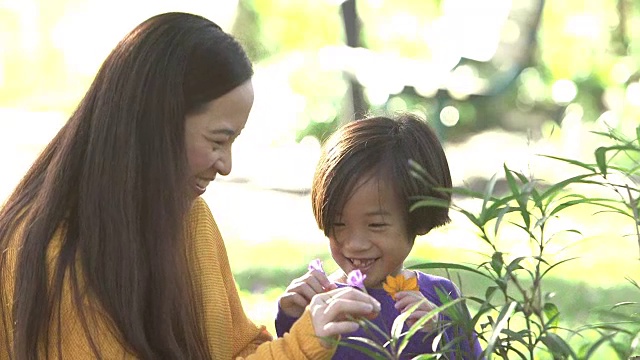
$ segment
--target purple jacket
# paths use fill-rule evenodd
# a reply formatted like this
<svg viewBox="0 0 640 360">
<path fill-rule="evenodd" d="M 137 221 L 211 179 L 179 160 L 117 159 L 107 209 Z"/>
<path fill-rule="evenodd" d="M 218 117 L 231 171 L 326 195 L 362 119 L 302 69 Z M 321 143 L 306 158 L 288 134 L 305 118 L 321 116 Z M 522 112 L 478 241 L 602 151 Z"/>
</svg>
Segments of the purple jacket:
<svg viewBox="0 0 640 360">
<path fill-rule="evenodd" d="M 421 293 L 430 301 L 438 306 L 443 305 L 434 289 L 438 288 L 452 299 L 458 298 L 458 293 L 454 284 L 448 279 L 416 271 L 418 283 Z M 395 301 L 382 289 L 367 289 L 368 294 L 377 299 L 381 305 L 381 313 L 372 322 L 381 329 L 389 333 L 394 320 L 400 313 L 394 307 Z M 403 352 L 402 359 L 410 359 L 419 354 L 433 353 L 433 342 L 436 334 L 428 334 L 424 332 L 417 332 L 410 340 Z M 451 359 L 477 359 L 481 357 L 482 349 L 479 344 L 476 334 L 474 332 L 472 347 L 467 340 L 462 340 L 459 344 L 460 353 L 448 352 L 447 356 Z M 293 318 L 287 315 L 279 308 L 275 322 L 275 326 L 278 337 L 282 337 L 284 333 L 288 332 L 297 318 Z M 367 355 L 355 349 L 341 345 L 337 350 L 333 358 L 349 360 L 364 359 L 370 359 Z M 343 335 L 342 339 L 352 336 L 369 338 L 380 344 L 384 343 L 382 336 L 377 333 L 366 332 L 361 328 L 352 333 Z M 449 326 L 445 332 L 441 343 L 448 343 L 455 339 L 456 328 Z M 367 346 L 359 341 L 347 340 L 356 345 Z M 345 284 L 335 283 L 340 287 L 349 286 Z M 448 320 L 446 316 L 441 315 L 441 319 Z M 405 326 L 403 331 L 407 331 L 409 327 Z"/>
</svg>

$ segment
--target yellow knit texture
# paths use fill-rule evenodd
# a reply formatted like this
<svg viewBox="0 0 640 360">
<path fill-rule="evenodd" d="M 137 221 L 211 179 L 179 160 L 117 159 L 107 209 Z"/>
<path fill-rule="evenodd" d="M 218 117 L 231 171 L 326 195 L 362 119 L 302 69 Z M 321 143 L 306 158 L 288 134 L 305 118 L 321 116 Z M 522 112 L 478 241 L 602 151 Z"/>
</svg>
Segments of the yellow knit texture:
<svg viewBox="0 0 640 360">
<path fill-rule="evenodd" d="M 231 271 L 224 243 L 218 228 L 207 205 L 202 198 L 195 199 L 188 221 L 188 248 L 195 293 L 199 300 L 199 316 L 203 322 L 211 354 L 217 359 L 330 359 L 334 349 L 324 349 L 315 335 L 309 311 L 304 314 L 284 338 L 273 340 L 263 326 L 259 327 L 252 323 L 244 313 Z M 69 281 L 63 290 L 60 308 L 60 324 L 54 321 L 50 328 L 51 344 L 46 351 L 50 359 L 84 359 L 92 358 L 91 346 L 78 316 L 78 311 L 72 302 Z M 135 355 L 128 352 L 118 341 L 118 333 L 113 328 L 107 315 L 89 299 L 83 299 L 83 308 L 88 318 L 88 329 L 103 359 L 136 359 Z M 9 301 L 3 305 L 5 315 L 10 316 L 14 279 L 10 271 L 1 280 L 0 287 Z M 11 328 L 6 331 L 0 320 L 0 360 L 10 359 L 6 344 L 11 343 Z M 52 240 L 48 256 L 51 265 L 62 236 L 57 232 Z M 7 254 L 9 269 L 14 268 L 17 252 L 14 240 Z M 62 354 L 56 348 L 60 338 Z M 7 318 L 7 324 L 12 324 L 14 319 Z"/>
</svg>

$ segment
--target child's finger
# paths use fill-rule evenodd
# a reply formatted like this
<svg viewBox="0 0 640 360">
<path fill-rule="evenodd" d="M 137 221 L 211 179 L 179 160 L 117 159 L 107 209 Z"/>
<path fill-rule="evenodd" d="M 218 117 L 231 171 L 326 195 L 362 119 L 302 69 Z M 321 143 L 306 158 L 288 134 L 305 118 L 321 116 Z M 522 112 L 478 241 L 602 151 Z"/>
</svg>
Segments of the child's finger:
<svg viewBox="0 0 640 360">
<path fill-rule="evenodd" d="M 419 292 L 415 291 L 405 291 L 396 293 L 396 299 L 395 308 L 402 311 L 412 306 L 419 301 L 426 300 L 423 295 Z"/>
<path fill-rule="evenodd" d="M 285 314 L 292 317 L 297 317 L 301 316 L 309 302 L 305 297 L 297 293 L 293 292 L 289 292 L 280 297 L 279 302 L 280 307 Z"/>
<path fill-rule="evenodd" d="M 334 284 L 334 283 L 330 281 L 325 273 L 321 271 L 314 270 L 310 270 L 308 274 L 312 275 L 314 279 L 316 279 L 323 290 L 318 292 L 318 293 L 335 289 L 338 286 Z"/>
<path fill-rule="evenodd" d="M 311 270 L 304 278 L 304 282 L 317 294 L 325 292 L 326 287 L 325 287 L 324 283 L 326 279 L 326 275 L 323 273 L 315 270 Z M 324 280 L 323 279 L 324 276 Z"/>
<path fill-rule="evenodd" d="M 309 303 L 315 294 L 322 293 L 323 291 L 317 292 L 318 285 L 316 281 L 316 290 L 307 282 L 299 282 L 287 289 L 287 292 L 293 292 L 299 294 L 305 298 Z"/>
<path fill-rule="evenodd" d="M 406 323 L 408 326 L 412 326 L 414 324 L 419 320 L 429 313 L 429 311 L 425 311 L 417 310 L 410 315 L 407 319 Z M 430 331 L 434 330 L 437 324 L 437 316 L 433 316 L 424 323 L 421 329 L 423 331 Z"/>
</svg>

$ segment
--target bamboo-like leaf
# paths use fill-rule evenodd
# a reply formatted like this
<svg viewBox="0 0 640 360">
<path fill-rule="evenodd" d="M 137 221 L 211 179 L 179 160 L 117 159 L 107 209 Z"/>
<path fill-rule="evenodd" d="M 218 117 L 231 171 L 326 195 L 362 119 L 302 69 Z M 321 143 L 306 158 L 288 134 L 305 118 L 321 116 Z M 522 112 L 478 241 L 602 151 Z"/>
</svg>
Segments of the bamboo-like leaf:
<svg viewBox="0 0 640 360">
<path fill-rule="evenodd" d="M 409 158 L 408 163 L 411 171 L 412 169 L 412 176 L 414 171 L 419 179 L 420 178 L 421 178 L 429 183 L 430 186 L 434 186 L 439 183 L 419 164 L 413 160 Z"/>
<path fill-rule="evenodd" d="M 485 298 L 488 302 L 489 301 L 492 299 L 493 295 L 498 288 L 499 287 L 493 286 L 488 286 L 485 292 Z"/>
<path fill-rule="evenodd" d="M 440 313 L 449 308 L 459 303 L 465 299 L 463 298 L 458 298 L 448 302 L 432 310 L 428 313 L 423 316 L 412 325 L 402 339 L 399 345 L 397 354 L 400 355 L 406 347 L 411 339 L 432 317 L 436 316 Z M 411 307 L 414 311 L 413 307 L 417 308 L 417 306 Z M 418 305 L 421 303 L 419 303 L 415 305 Z M 395 320 L 394 323 L 395 326 Z"/>
<path fill-rule="evenodd" d="M 482 210 L 483 211 L 487 208 L 487 203 L 492 196 L 497 179 L 497 174 L 494 174 L 489 181 L 486 186 L 483 199 Z"/>
<path fill-rule="evenodd" d="M 549 218 L 553 216 L 563 210 L 570 207 L 576 205 L 585 204 L 598 204 L 592 199 L 577 199 L 575 200 L 570 200 L 558 205 L 549 213 L 547 217 Z"/>
<path fill-rule="evenodd" d="M 568 163 L 574 165 L 578 166 L 591 171 L 596 174 L 596 167 L 590 164 L 586 164 L 576 160 L 564 158 L 548 155 L 540 155 L 540 156 L 560 161 Z"/>
<path fill-rule="evenodd" d="M 553 328 L 557 327 L 559 323 L 560 313 L 556 305 L 552 303 L 545 303 L 543 307 L 543 311 L 547 319 L 547 326 L 549 327 L 553 327 Z"/>
<path fill-rule="evenodd" d="M 637 288 L 640 289 L 640 284 L 633 279 L 627 276 L 626 275 L 625 279 Z"/>
<path fill-rule="evenodd" d="M 516 332 L 512 330 L 508 329 L 504 329 L 501 331 L 511 339 L 515 340 L 527 346 L 527 342 L 524 336 L 529 337 L 527 329 Z"/>
<path fill-rule="evenodd" d="M 633 305 L 640 305 L 640 303 L 636 302 L 626 301 L 625 302 L 621 302 L 614 304 L 611 308 L 611 310 L 613 310 L 617 308 L 622 307 Z"/>
<path fill-rule="evenodd" d="M 362 337 L 348 337 L 344 339 L 348 339 L 353 341 L 360 342 L 374 348 L 377 352 L 372 350 L 369 347 L 352 343 L 341 340 L 337 340 L 333 339 L 334 345 L 345 346 L 354 349 L 367 355 L 372 359 L 379 360 L 392 360 L 394 359 L 393 355 L 389 353 L 387 349 L 383 348 L 381 345 L 370 339 Z"/>
<path fill-rule="evenodd" d="M 421 304 L 421 302 L 417 302 L 406 311 L 402 313 L 398 316 L 396 318 L 393 322 L 391 330 L 391 339 L 388 339 L 393 343 L 397 343 L 398 339 L 402 336 L 403 327 L 407 319 Z"/>
<path fill-rule="evenodd" d="M 504 263 L 502 257 L 502 253 L 500 252 L 494 252 L 493 256 L 492 254 L 492 259 L 490 263 L 492 268 L 499 278 L 501 276 Z"/>
<path fill-rule="evenodd" d="M 489 354 L 488 358 L 490 360 L 497 341 L 500 334 L 503 328 L 505 328 L 516 307 L 517 302 L 513 301 L 503 307 L 497 319 L 495 324 L 491 335 L 487 343 L 486 354 Z"/>
<path fill-rule="evenodd" d="M 506 163 L 502 165 L 505 173 L 505 177 L 512 194 L 516 195 L 516 196 L 520 194 L 519 188 L 511 171 L 507 166 Z"/>
<path fill-rule="evenodd" d="M 358 318 L 358 322 L 359 324 L 368 335 L 373 337 L 374 332 L 372 332 L 372 330 L 374 331 L 383 338 L 387 338 L 388 335 L 386 331 L 383 330 L 373 322 L 372 321 L 365 318 Z"/>
<path fill-rule="evenodd" d="M 636 152 L 640 152 L 640 148 L 630 145 L 616 145 L 608 147 L 600 147 L 596 149 L 594 154 L 595 156 L 596 162 L 601 173 L 605 178 L 607 174 L 606 152 L 614 150 L 626 152 L 631 151 Z"/>
<path fill-rule="evenodd" d="M 507 271 L 509 272 L 513 272 L 515 270 L 523 268 L 519 265 L 520 262 L 526 258 L 526 257 L 522 256 L 524 257 L 518 257 L 512 260 L 507 267 Z"/>
<path fill-rule="evenodd" d="M 598 147 L 595 151 L 594 156 L 595 154 L 595 157 L 596 163 L 601 173 L 605 178 L 607 174 L 606 154 L 607 150 L 607 148 L 605 147 Z"/>
<path fill-rule="evenodd" d="M 578 259 L 580 257 L 573 257 L 571 258 L 565 259 L 553 264 L 542 273 L 540 277 L 542 278 L 550 271 L 557 266 L 566 262 Z"/>
<path fill-rule="evenodd" d="M 425 263 L 413 265 L 408 267 L 410 269 L 415 269 L 419 270 L 424 269 L 450 269 L 463 270 L 471 272 L 493 280 L 493 278 L 486 274 L 474 268 L 464 265 L 452 263 L 438 262 L 433 262 L 429 263 Z"/>
<path fill-rule="evenodd" d="M 509 212 L 515 210 L 508 206 L 506 206 L 500 210 L 498 214 L 494 229 L 494 236 L 497 236 L 498 230 L 501 223 L 505 215 Z"/>
<path fill-rule="evenodd" d="M 631 353 L 635 353 L 636 351 L 636 350 L 640 349 L 640 331 L 638 332 L 637 332 L 631 343 L 630 349 Z"/>
<path fill-rule="evenodd" d="M 608 341 L 613 338 L 616 334 L 609 334 L 604 336 L 603 336 L 597 341 L 590 346 L 588 351 L 585 355 L 584 357 L 580 357 L 586 360 L 590 359 L 594 354 L 597 349 L 604 343 Z"/>
<path fill-rule="evenodd" d="M 639 144 L 640 144 L 640 126 L 636 127 L 636 139 Z"/>
<path fill-rule="evenodd" d="M 410 212 L 413 211 L 418 208 L 429 207 L 440 207 L 447 208 L 450 206 L 449 202 L 443 199 L 431 197 L 425 197 L 420 200 L 419 200 L 412 204 L 410 208 Z"/>
<path fill-rule="evenodd" d="M 566 179 L 555 184 L 545 190 L 541 195 L 542 198 L 553 198 L 556 194 L 567 186 L 571 184 L 578 183 L 585 179 L 593 176 L 593 174 L 583 174 Z"/>
<path fill-rule="evenodd" d="M 439 358 L 440 354 L 421 354 L 412 358 L 411 360 L 426 360 L 437 359 Z"/>
<path fill-rule="evenodd" d="M 541 342 L 555 355 L 558 355 L 564 357 L 570 357 L 574 359 L 578 359 L 575 353 L 571 348 L 562 338 L 557 335 L 553 333 L 546 333 L 540 337 Z"/>
</svg>

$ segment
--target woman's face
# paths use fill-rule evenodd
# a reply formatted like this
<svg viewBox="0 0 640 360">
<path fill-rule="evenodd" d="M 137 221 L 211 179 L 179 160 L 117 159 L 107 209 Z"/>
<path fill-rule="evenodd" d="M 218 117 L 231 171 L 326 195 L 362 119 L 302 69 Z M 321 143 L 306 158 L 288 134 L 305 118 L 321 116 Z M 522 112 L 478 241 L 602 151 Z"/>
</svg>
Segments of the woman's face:
<svg viewBox="0 0 640 360">
<path fill-rule="evenodd" d="M 253 104 L 254 95 L 251 80 L 249 80 L 222 96 L 208 103 L 198 112 L 187 115 L 185 123 L 186 148 L 190 172 L 190 183 L 196 197 L 202 195 L 210 182 L 214 180 L 217 174 L 226 175 L 230 173 L 232 166 L 232 144 L 239 135 L 244 127 Z"/>
</svg>

